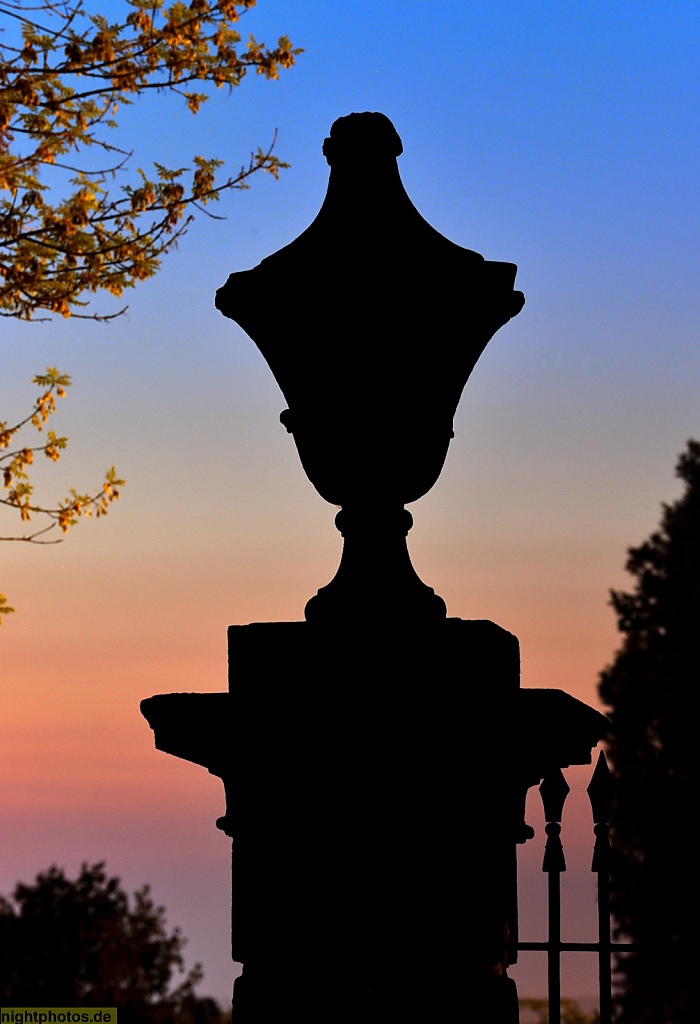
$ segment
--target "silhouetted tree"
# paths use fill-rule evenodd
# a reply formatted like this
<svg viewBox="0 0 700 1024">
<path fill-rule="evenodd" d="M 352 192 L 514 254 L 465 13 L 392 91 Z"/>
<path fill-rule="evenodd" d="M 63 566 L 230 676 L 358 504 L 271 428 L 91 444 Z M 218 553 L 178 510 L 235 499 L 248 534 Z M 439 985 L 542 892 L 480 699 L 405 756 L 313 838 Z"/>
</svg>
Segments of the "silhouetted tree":
<svg viewBox="0 0 700 1024">
<path fill-rule="evenodd" d="M 527 998 L 519 1000 L 521 1024 L 549 1024 L 549 1004 L 547 999 L 540 999 Z M 598 1012 L 588 1013 L 583 1011 L 577 1001 L 569 998 L 562 998 L 560 1004 L 561 1024 L 599 1024 L 600 1018 Z"/>
<path fill-rule="evenodd" d="M 120 1024 L 223 1024 L 223 1014 L 214 1000 L 197 998 L 193 988 L 204 976 L 198 963 L 186 975 L 182 952 L 185 942 L 178 928 L 167 932 L 164 908 L 153 905 L 147 885 L 135 893 L 132 901 L 122 888 L 119 878 L 106 876 L 103 862 L 90 866 L 84 863 L 76 880 L 68 879 L 63 871 L 55 866 L 37 876 L 33 885 L 18 884 L 10 900 L 0 897 L 0 1006 L 116 1006 Z M 170 988 L 175 972 L 185 975 L 178 987 Z"/>
<path fill-rule="evenodd" d="M 195 115 L 214 88 L 237 88 L 249 72 L 274 80 L 303 52 L 282 35 L 271 49 L 251 36 L 242 44 L 239 21 L 257 0 L 175 0 L 107 0 L 98 4 L 77 0 L 0 0 L 0 317 L 49 320 L 53 314 L 107 321 L 120 313 L 81 312 L 89 295 L 106 292 L 116 296 L 157 273 L 164 255 L 174 248 L 194 216 L 226 191 L 247 189 L 252 175 L 268 172 L 275 177 L 286 165 L 273 154 L 274 137 L 266 149 L 258 148 L 239 170 L 220 179 L 221 159 L 194 155 L 190 167 L 168 168 L 157 162 L 148 174 L 140 167 L 130 173 L 131 148 L 116 120 L 123 109 L 150 92 L 164 105 L 176 98 Z M 2 503 L 20 509 L 25 520 L 31 511 L 24 473 L 28 448 L 22 447 L 4 465 L 6 497 Z M 109 490 L 67 501 L 59 508 L 33 507 L 65 527 L 68 505 L 73 516 L 100 508 L 103 496 L 114 496 L 114 480 L 105 480 Z M 0 448 L 6 447 L 14 430 L 0 421 Z M 0 593 L 0 618 L 14 610 Z M 39 533 L 7 539 L 35 540 Z"/>
<path fill-rule="evenodd" d="M 698 856 L 695 823 L 700 788 L 698 782 L 696 698 L 700 679 L 700 443 L 690 440 L 677 465 L 677 474 L 685 483 L 685 492 L 675 503 L 664 505 L 660 526 L 641 546 L 629 549 L 627 567 L 636 582 L 632 592 L 612 591 L 611 600 L 624 639 L 612 665 L 601 674 L 599 695 L 610 708 L 611 728 L 610 754 L 618 784 L 618 796 L 612 824 L 614 845 L 612 876 L 613 910 L 620 931 L 642 944 L 645 951 L 633 957 L 619 957 L 620 1013 L 626 1024 L 648 1021 L 676 1024 L 696 1024 L 700 1017 L 700 1002 L 694 964 L 699 899 Z"/>
<path fill-rule="evenodd" d="M 256 0 L 193 0 L 165 5 L 162 0 L 108 0 L 99 12 L 82 0 L 0 0 L 3 32 L 0 36 L 0 316 L 32 319 L 42 312 L 77 316 L 87 294 L 105 290 L 117 296 L 157 272 L 162 256 L 174 247 L 196 210 L 217 199 L 222 190 L 248 188 L 248 179 L 260 170 L 277 176 L 281 164 L 270 148 L 253 153 L 248 164 L 222 182 L 216 179 L 222 160 L 193 156 L 193 168 L 169 169 L 156 162 L 151 178 L 140 167 L 129 181 L 128 165 L 132 152 L 113 141 L 119 111 L 150 91 L 164 101 L 176 94 L 193 115 L 207 99 L 206 85 L 234 89 L 250 70 L 271 80 L 293 65 L 298 52 L 284 35 L 272 50 L 251 37 L 243 49 L 237 22 Z M 126 180 L 115 196 L 113 181 Z"/>
<path fill-rule="evenodd" d="M 64 398 L 71 383 L 70 377 L 49 366 L 45 374 L 38 374 L 33 381 L 41 390 L 28 415 L 11 425 L 0 420 L 0 471 L 3 477 L 4 497 L 0 496 L 0 505 L 20 515 L 21 521 L 26 523 L 36 516 L 42 517 L 45 525 L 37 529 L 29 528 L 22 534 L 0 535 L 0 542 L 25 542 L 37 544 L 58 544 L 61 538 L 48 540 L 45 535 L 57 526 L 65 533 L 83 517 L 101 517 L 106 514 L 111 503 L 118 498 L 125 481 L 117 477 L 114 466 L 108 470 L 101 485 L 90 493 L 79 493 L 72 488 L 64 500 L 47 505 L 36 500 L 28 469 L 33 465 L 35 455 L 41 455 L 53 462 L 58 461 L 68 442 L 67 436 L 57 436 L 53 430 L 47 430 L 45 443 L 37 445 L 19 439 L 18 435 L 31 425 L 41 433 L 47 420 L 56 410 L 56 398 Z M 14 612 L 14 608 L 8 606 L 6 596 L 0 592 L 0 626 L 4 615 Z"/>
</svg>

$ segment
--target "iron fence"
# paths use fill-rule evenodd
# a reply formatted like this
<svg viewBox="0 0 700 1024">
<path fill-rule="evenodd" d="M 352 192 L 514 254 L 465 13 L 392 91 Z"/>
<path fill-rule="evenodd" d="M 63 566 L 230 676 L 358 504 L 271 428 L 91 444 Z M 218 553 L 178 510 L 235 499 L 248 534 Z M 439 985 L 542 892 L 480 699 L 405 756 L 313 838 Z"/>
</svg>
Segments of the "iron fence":
<svg viewBox="0 0 700 1024">
<path fill-rule="evenodd" d="M 600 1024 L 612 1024 L 612 955 L 619 952 L 631 953 L 638 950 L 638 944 L 626 942 L 613 942 L 611 936 L 610 893 L 610 813 L 615 786 L 605 755 L 601 752 L 587 790 L 592 810 L 595 841 L 591 870 L 597 875 L 598 942 L 566 942 L 561 940 L 561 873 L 567 869 L 561 837 L 561 823 L 564 804 L 570 790 L 560 768 L 546 776 L 539 787 L 544 807 L 546 842 L 542 869 L 548 876 L 548 939 L 542 942 L 518 941 L 518 950 L 547 952 L 549 1024 L 561 1024 L 561 952 L 590 952 L 598 955 Z"/>
</svg>

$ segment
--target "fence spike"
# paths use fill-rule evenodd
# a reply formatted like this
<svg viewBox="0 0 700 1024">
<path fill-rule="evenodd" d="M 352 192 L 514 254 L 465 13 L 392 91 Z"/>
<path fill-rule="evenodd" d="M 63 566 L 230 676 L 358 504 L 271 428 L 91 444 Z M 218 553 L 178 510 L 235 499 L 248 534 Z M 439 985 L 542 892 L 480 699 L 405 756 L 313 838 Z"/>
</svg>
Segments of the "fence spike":
<svg viewBox="0 0 700 1024">
<path fill-rule="evenodd" d="M 601 750 L 596 766 L 587 789 L 593 815 L 595 840 L 591 870 L 599 874 L 606 874 L 609 868 L 610 854 L 609 826 L 612 802 L 616 788 L 615 781 L 610 771 L 604 752 Z"/>
<path fill-rule="evenodd" d="M 593 815 L 594 824 L 609 824 L 611 811 L 611 807 L 616 788 L 615 781 L 609 769 L 605 753 L 601 749 L 596 766 L 587 789 Z"/>
<path fill-rule="evenodd" d="M 559 873 L 566 870 L 566 863 L 562 843 L 560 837 L 561 828 L 559 823 L 562 819 L 564 803 L 571 789 L 563 776 L 561 769 L 557 768 L 546 775 L 539 788 L 543 804 L 546 824 L 545 829 L 547 837 L 542 868 L 543 872 L 552 873 Z"/>
<path fill-rule="evenodd" d="M 561 822 L 565 800 L 570 792 L 570 788 L 560 768 L 557 768 L 546 775 L 539 786 L 539 790 L 543 804 L 546 822 Z"/>
</svg>

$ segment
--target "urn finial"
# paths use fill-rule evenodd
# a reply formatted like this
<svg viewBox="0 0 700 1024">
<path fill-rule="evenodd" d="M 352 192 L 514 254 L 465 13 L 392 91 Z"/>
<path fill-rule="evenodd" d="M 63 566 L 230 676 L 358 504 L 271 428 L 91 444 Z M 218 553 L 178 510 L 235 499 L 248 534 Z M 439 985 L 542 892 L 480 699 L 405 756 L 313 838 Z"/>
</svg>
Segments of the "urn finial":
<svg viewBox="0 0 700 1024">
<path fill-rule="evenodd" d="M 350 113 L 338 119 L 331 126 L 329 138 L 324 139 L 323 152 L 329 165 L 344 157 L 362 156 L 371 159 L 377 159 L 384 156 L 397 157 L 403 152 L 403 144 L 393 124 L 386 115 L 376 112 Z"/>
<path fill-rule="evenodd" d="M 403 147 L 392 122 L 380 112 L 352 113 L 335 121 L 322 148 L 331 168 L 327 195 L 316 219 L 297 239 L 250 270 L 233 274 L 217 293 L 216 306 L 250 335 L 271 367 L 289 405 L 281 419 L 293 436 L 305 471 L 321 496 L 351 513 L 344 522 L 362 525 L 363 538 L 372 536 L 371 522 L 405 524 L 401 507 L 420 498 L 433 486 L 442 468 L 452 435 L 452 422 L 463 387 L 490 337 L 523 307 L 524 296 L 513 288 L 516 266 L 492 261 L 447 239 L 428 224 L 413 205 L 402 184 L 396 160 Z M 430 605 L 444 615 L 444 606 L 410 569 L 416 585 L 408 585 L 406 575 L 376 567 L 388 590 L 384 608 L 395 607 L 397 613 L 423 615 L 419 593 L 430 591 Z M 356 591 L 357 572 L 348 572 L 349 550 L 356 550 L 345 531 L 346 547 L 341 572 L 322 599 L 335 614 L 366 606 Z M 405 536 L 405 525 L 395 526 Z"/>
</svg>

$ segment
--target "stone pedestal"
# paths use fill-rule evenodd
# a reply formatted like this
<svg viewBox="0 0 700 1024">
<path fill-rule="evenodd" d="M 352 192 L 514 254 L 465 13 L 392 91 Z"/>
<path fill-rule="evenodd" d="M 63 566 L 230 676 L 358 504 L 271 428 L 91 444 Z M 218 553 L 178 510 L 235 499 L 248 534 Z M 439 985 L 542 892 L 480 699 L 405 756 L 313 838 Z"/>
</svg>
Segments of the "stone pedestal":
<svg viewBox="0 0 700 1024">
<path fill-rule="evenodd" d="M 236 625 L 229 629 L 230 694 L 164 694 L 141 703 L 160 749 L 203 765 L 225 781 L 226 813 L 217 823 L 233 840 L 232 899 L 232 957 L 245 966 L 233 992 L 234 1024 L 273 1024 L 302 1019 L 307 1024 L 447 1021 L 459 1018 L 518 1024 L 517 999 L 506 969 L 517 957 L 516 843 L 529 835 L 523 820 L 524 794 L 550 767 L 590 762 L 590 751 L 608 727 L 606 718 L 560 691 L 520 690 L 518 639 L 491 622 L 450 619 L 428 628 L 334 630 L 303 622 Z"/>
<path fill-rule="evenodd" d="M 216 307 L 245 330 L 261 350 L 290 406 L 280 417 L 294 439 L 304 470 L 322 498 L 342 508 L 336 521 L 346 541 L 338 575 L 306 604 L 306 621 L 230 627 L 230 694 L 166 694 L 141 703 L 160 749 L 203 765 L 224 780 L 228 806 L 218 824 L 233 840 L 232 953 L 245 966 L 233 994 L 234 1024 L 416 1024 L 471 1020 L 486 1024 L 518 1024 L 517 998 L 506 969 L 517 957 L 516 845 L 531 833 L 523 821 L 525 793 L 552 768 L 590 761 L 590 751 L 607 729 L 607 719 L 560 691 L 520 691 L 518 640 L 491 622 L 447 619 L 445 604 L 414 572 L 404 540 L 412 518 L 403 507 L 430 491 L 443 467 L 461 392 L 489 339 L 524 307 L 514 264 L 492 261 L 445 238 L 424 220 L 403 189 L 396 160 L 403 147 L 392 123 L 381 113 L 364 112 L 336 120 L 322 148 L 331 170 L 326 198 L 315 220 L 298 238 L 251 269 L 233 274 L 217 292 Z"/>
</svg>

